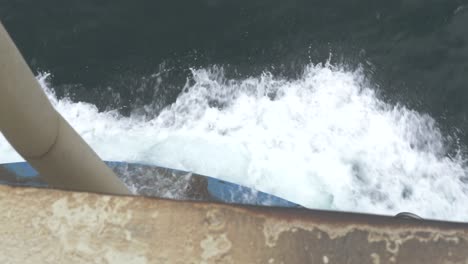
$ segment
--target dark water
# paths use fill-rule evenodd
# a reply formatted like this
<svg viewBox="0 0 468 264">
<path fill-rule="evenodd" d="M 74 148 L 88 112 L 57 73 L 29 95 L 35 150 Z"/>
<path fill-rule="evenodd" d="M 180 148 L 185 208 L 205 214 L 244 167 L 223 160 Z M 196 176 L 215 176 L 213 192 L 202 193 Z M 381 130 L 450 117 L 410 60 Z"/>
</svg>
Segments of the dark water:
<svg viewBox="0 0 468 264">
<path fill-rule="evenodd" d="M 75 100 L 91 102 L 102 110 L 107 108 L 118 109 L 124 114 L 135 112 L 156 113 L 164 106 L 174 101 L 190 74 L 189 67 L 224 66 L 228 75 L 236 77 L 255 75 L 266 70 L 289 77 L 299 75 L 305 64 L 324 62 L 332 55 L 332 63 L 345 65 L 351 68 L 362 66 L 384 100 L 405 105 L 434 117 L 448 135 L 456 135 L 468 144 L 468 27 L 468 0 L 407 0 L 393 1 L 361 0 L 357 1 L 339 0 L 326 1 L 306 0 L 160 0 L 114 1 L 0 0 L 0 18 L 14 39 L 35 72 L 46 71 L 53 74 L 52 82 L 59 96 L 67 95 Z M 150 110 L 143 110 L 143 105 L 151 105 Z"/>
</svg>

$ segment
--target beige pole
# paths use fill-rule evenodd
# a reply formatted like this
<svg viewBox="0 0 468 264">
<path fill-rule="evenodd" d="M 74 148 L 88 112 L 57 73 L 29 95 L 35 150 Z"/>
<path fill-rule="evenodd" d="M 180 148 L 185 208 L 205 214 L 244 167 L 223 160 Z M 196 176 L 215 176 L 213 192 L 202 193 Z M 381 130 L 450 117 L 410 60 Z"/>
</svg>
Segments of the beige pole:
<svg viewBox="0 0 468 264">
<path fill-rule="evenodd" d="M 131 194 L 118 178 L 100 159 L 97 155 L 52 106 L 16 47 L 0 22 L 0 130 L 6 138 L 21 156 L 29 162 L 45 179 L 52 187 L 112 194 Z"/>
</svg>

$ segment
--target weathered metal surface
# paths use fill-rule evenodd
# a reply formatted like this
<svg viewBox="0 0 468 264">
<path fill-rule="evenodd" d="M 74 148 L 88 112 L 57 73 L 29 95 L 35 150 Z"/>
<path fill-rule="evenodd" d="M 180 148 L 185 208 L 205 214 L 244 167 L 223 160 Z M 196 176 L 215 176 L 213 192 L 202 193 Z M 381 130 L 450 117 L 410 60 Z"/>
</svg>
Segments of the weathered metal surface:
<svg viewBox="0 0 468 264">
<path fill-rule="evenodd" d="M 214 263 L 439 263 L 468 263 L 468 224 L 399 219 L 389 217 L 317 211 L 294 208 L 245 207 L 211 203 L 183 202 L 140 197 L 113 196 L 42 189 L 0 186 L 0 263 Z"/>
</svg>

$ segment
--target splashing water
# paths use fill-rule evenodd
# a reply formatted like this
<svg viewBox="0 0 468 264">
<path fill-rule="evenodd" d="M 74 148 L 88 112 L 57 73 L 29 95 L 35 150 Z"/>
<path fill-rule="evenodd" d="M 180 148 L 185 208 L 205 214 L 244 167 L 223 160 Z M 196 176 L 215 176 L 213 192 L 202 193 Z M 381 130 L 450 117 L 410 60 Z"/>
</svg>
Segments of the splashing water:
<svg viewBox="0 0 468 264">
<path fill-rule="evenodd" d="M 115 111 L 99 112 L 95 105 L 63 99 L 58 100 L 46 84 L 46 76 L 40 76 L 39 80 L 56 108 L 97 152 L 104 159 L 151 164 L 199 173 L 230 181 L 276 195 L 311 208 L 392 214 L 402 211 L 410 211 L 427 218 L 458 220 L 468 220 L 468 211 L 464 203 L 468 200 L 468 188 L 462 179 L 467 178 L 462 157 L 449 157 L 444 146 L 444 138 L 431 117 L 402 107 L 389 105 L 378 99 L 373 90 L 366 84 L 362 73 L 348 71 L 328 65 L 309 65 L 299 79 L 276 78 L 269 73 L 241 80 L 226 79 L 221 68 L 193 70 L 193 84 L 187 85 L 174 103 L 166 108 L 155 118 L 148 121 L 137 116 L 122 117 Z M 2 137 L 0 143 L 0 162 L 19 161 L 19 157 Z"/>
</svg>

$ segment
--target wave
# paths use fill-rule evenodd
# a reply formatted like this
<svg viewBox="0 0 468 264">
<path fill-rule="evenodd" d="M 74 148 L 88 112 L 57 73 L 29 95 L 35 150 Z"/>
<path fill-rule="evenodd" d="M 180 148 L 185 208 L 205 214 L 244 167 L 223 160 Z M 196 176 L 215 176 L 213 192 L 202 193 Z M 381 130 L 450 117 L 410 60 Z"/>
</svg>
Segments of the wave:
<svg viewBox="0 0 468 264">
<path fill-rule="evenodd" d="M 99 112 L 95 105 L 81 102 L 74 102 L 67 98 L 58 99 L 47 83 L 47 75 L 40 75 L 38 79 L 55 107 L 103 159 L 151 164 L 199 173 L 234 182 L 276 195 L 310 208 L 391 214 L 408 210 L 426 218 L 468 220 L 468 210 L 464 210 L 468 192 L 465 179 L 467 174 L 462 155 L 450 156 L 447 151 L 444 137 L 433 118 L 401 106 L 388 104 L 381 100 L 359 70 L 351 71 L 328 64 L 307 66 L 300 78 L 290 79 L 277 77 L 267 72 L 255 77 L 240 79 L 227 79 L 221 67 L 216 67 L 192 70 L 193 81 L 187 83 L 175 102 L 165 108 L 155 117 L 149 120 L 142 116 L 123 117 L 116 111 Z M 2 137 L 0 143 L 0 162 L 9 162 L 22 160 Z"/>
</svg>

